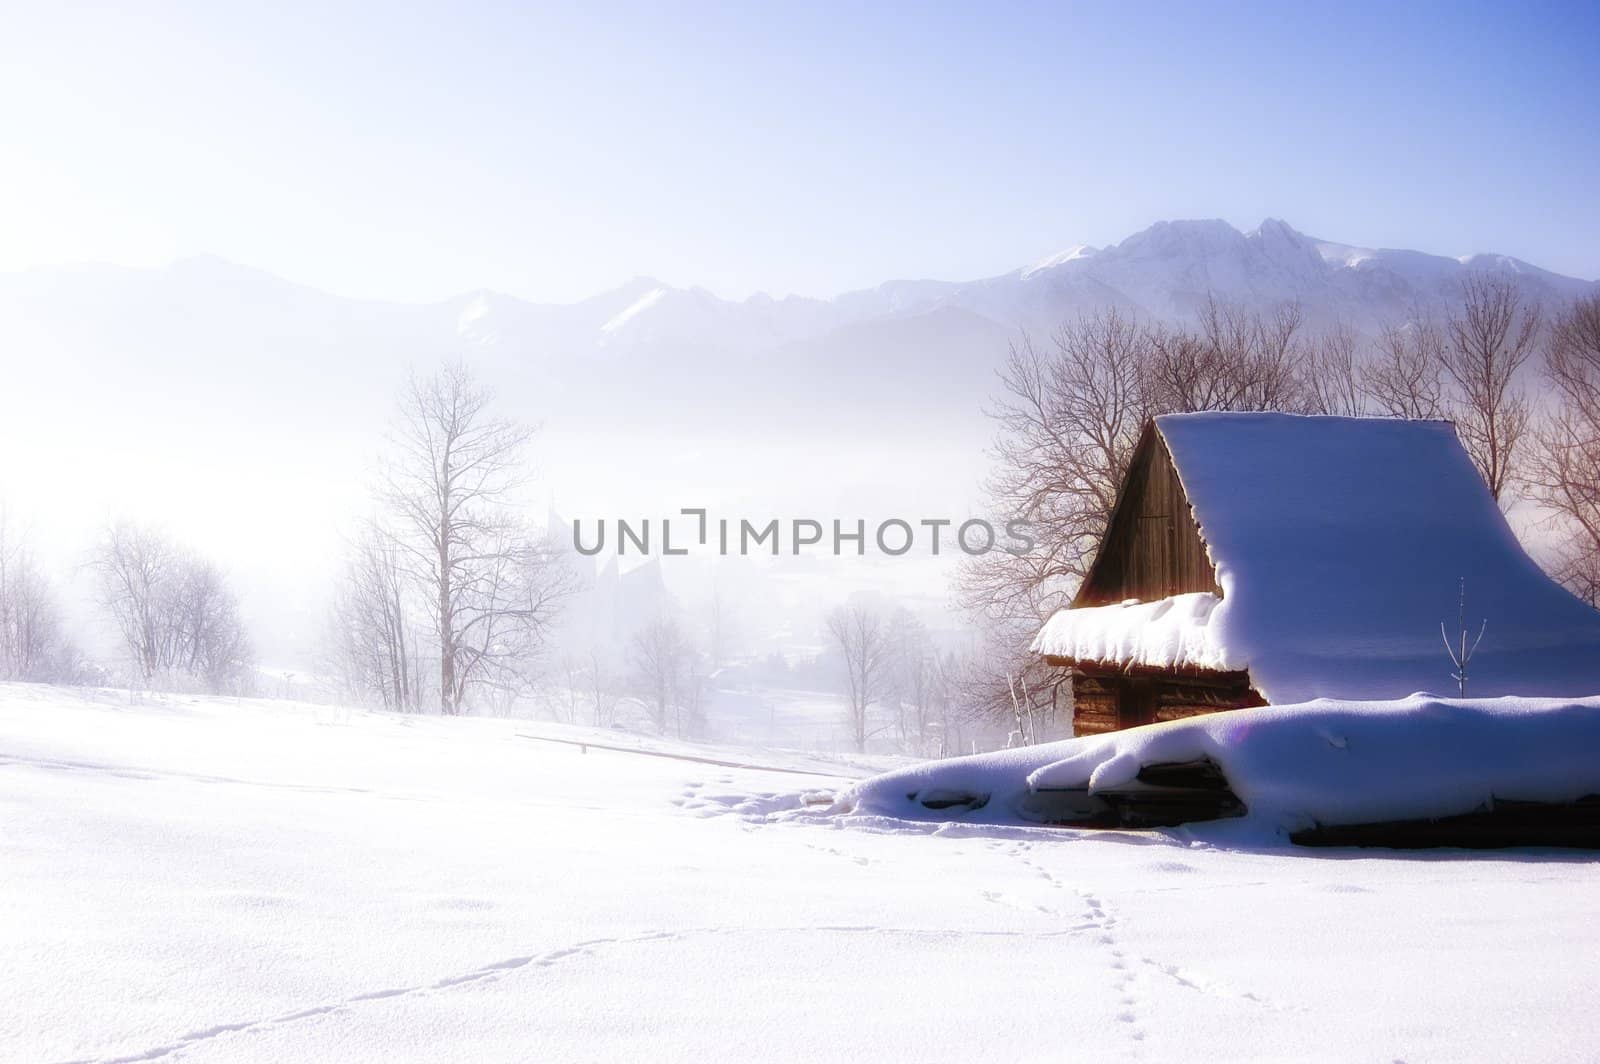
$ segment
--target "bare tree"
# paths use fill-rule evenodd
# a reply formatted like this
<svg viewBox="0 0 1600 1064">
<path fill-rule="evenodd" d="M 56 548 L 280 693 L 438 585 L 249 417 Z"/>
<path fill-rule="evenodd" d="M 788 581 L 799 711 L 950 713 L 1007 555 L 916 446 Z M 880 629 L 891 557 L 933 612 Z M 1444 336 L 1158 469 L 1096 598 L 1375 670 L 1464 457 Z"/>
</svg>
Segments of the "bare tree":
<svg viewBox="0 0 1600 1064">
<path fill-rule="evenodd" d="M 847 700 L 847 720 L 856 750 L 863 753 L 870 734 L 868 710 L 886 694 L 890 656 L 890 645 L 885 624 L 877 610 L 864 603 L 857 602 L 836 608 L 827 619 L 828 632 L 842 659 Z"/>
<path fill-rule="evenodd" d="M 336 590 L 330 643 L 334 659 L 330 664 L 343 681 L 347 693 L 362 700 L 373 700 L 384 708 L 401 712 L 417 712 L 422 706 L 423 679 L 419 639 L 410 606 L 400 549 L 374 525 L 368 525 L 351 547 L 344 575 Z"/>
<path fill-rule="evenodd" d="M 1362 386 L 1362 363 L 1359 356 L 1360 342 L 1352 329 L 1342 324 L 1324 333 L 1313 342 L 1306 363 L 1305 389 L 1308 412 L 1316 414 L 1355 417 L 1363 415 L 1367 408 L 1367 395 Z"/>
<path fill-rule="evenodd" d="M 1361 376 L 1362 391 L 1373 407 L 1385 416 L 1412 419 L 1437 419 L 1443 415 L 1442 372 L 1445 347 L 1444 334 L 1431 319 L 1418 314 L 1410 323 L 1385 326 L 1379 338 L 1377 356 Z"/>
<path fill-rule="evenodd" d="M 1152 330 L 1149 335 L 1152 347 L 1146 371 L 1148 402 L 1155 412 L 1301 410 L 1307 405 L 1303 383 L 1307 354 L 1300 337 L 1302 313 L 1298 304 L 1285 305 L 1268 314 L 1253 313 L 1209 299 L 1200 316 L 1198 333 L 1179 329 Z"/>
<path fill-rule="evenodd" d="M 1577 302 L 1554 321 L 1547 345 L 1546 376 L 1551 385 L 1553 408 L 1536 430 L 1528 477 L 1536 499 L 1552 511 L 1563 538 L 1558 545 L 1556 574 L 1570 589 L 1594 605 L 1600 606 L 1600 296 L 1590 296 Z"/>
<path fill-rule="evenodd" d="M 111 614 L 134 666 L 146 684 L 171 663 L 173 630 L 167 618 L 168 598 L 182 561 L 172 540 L 151 529 L 125 522 L 115 522 L 105 530 L 90 563 L 97 576 L 100 604 Z"/>
<path fill-rule="evenodd" d="M 253 685 L 253 657 L 236 598 L 219 569 L 157 530 L 119 521 L 107 527 L 89 562 L 98 579 L 100 601 L 115 623 L 134 667 L 145 684 L 184 674 L 214 693 L 243 693 Z"/>
<path fill-rule="evenodd" d="M 986 487 L 996 509 L 1028 520 L 1043 533 L 1037 550 L 1021 556 L 994 551 L 964 566 L 958 587 L 962 604 L 985 617 L 1042 616 L 1064 603 L 1087 567 L 1117 496 L 1118 488 L 1146 420 L 1156 412 L 1149 390 L 1152 335 L 1114 310 L 1063 325 L 1046 351 L 1026 339 L 1012 348 L 1000 376 L 1001 396 L 989 413 L 1000 429 L 993 453 L 996 464 Z"/>
<path fill-rule="evenodd" d="M 1027 650 L 1037 630 L 1037 623 L 1019 619 L 1010 622 L 985 624 L 978 630 L 979 644 L 955 662 L 952 677 L 957 699 L 971 724 L 991 729 L 1003 721 L 1008 730 L 1024 715 L 1031 721 L 1054 722 L 1061 686 L 1067 681 L 1064 671 L 1047 666 L 1040 657 Z"/>
<path fill-rule="evenodd" d="M 176 664 L 179 670 L 200 680 L 212 692 L 242 693 L 250 684 L 249 671 L 253 665 L 252 654 L 236 596 L 228 586 L 221 570 L 211 561 L 186 553 L 171 607 L 176 630 Z"/>
<path fill-rule="evenodd" d="M 390 534 L 404 556 L 403 569 L 427 603 L 438 655 L 438 693 L 441 712 L 455 715 L 463 710 L 469 691 L 480 685 L 503 693 L 520 687 L 570 584 L 559 557 L 532 534 L 517 514 L 516 493 L 525 479 L 524 455 L 532 430 L 521 423 L 491 415 L 492 394 L 478 384 L 465 366 L 456 362 L 426 380 L 412 377 L 402 397 L 393 442 L 395 455 L 384 471 L 384 497 L 394 515 Z"/>
<path fill-rule="evenodd" d="M 75 669 L 74 655 L 63 634 L 58 604 L 52 589 L 29 549 L 23 535 L 15 529 L 5 508 L 0 505 L 0 679 L 15 679 L 40 682 L 58 682 L 69 677 Z"/>
<path fill-rule="evenodd" d="M 1530 409 L 1526 396 L 1516 384 L 1517 373 L 1533 354 L 1540 327 L 1540 313 L 1537 305 L 1525 305 L 1511 280 L 1480 275 L 1468 278 L 1462 285 L 1462 305 L 1448 320 L 1442 364 L 1445 376 L 1454 387 L 1450 411 L 1463 443 L 1497 501 L 1515 476 L 1519 446 L 1530 422 Z"/>
<path fill-rule="evenodd" d="M 990 411 L 999 428 L 988 492 L 995 511 L 1031 522 L 1038 547 L 1022 556 L 996 551 L 964 563 L 956 583 L 961 605 L 984 621 L 1034 625 L 1067 602 L 1090 564 L 1144 425 L 1157 414 L 1201 410 L 1305 410 L 1315 405 L 1305 394 L 1306 354 L 1299 307 L 1290 304 L 1269 314 L 1247 313 L 1212 301 L 1205 307 L 1198 330 L 1140 327 L 1114 310 L 1083 318 L 1059 329 L 1047 350 L 1026 340 L 1013 347 L 1000 375 L 1001 395 Z"/>
<path fill-rule="evenodd" d="M 924 755 L 935 746 L 940 731 L 939 708 L 939 659 L 926 626 L 907 609 L 899 608 L 890 616 L 887 627 L 889 650 L 889 693 L 895 707 L 895 722 L 901 749 L 908 753 Z"/>
<path fill-rule="evenodd" d="M 685 729 L 684 696 L 690 677 L 693 649 L 680 623 L 671 614 L 662 614 L 637 631 L 629 642 L 629 664 L 635 686 L 648 707 L 657 730 L 664 735 L 675 732 L 681 737 Z"/>
<path fill-rule="evenodd" d="M 679 709 L 678 726 L 680 738 L 697 738 L 704 735 L 707 727 L 706 712 L 706 701 L 708 678 L 701 655 L 691 646 L 685 662 L 679 694 Z"/>
<path fill-rule="evenodd" d="M 948 756 L 963 749 L 964 728 L 971 714 L 959 698 L 960 680 L 963 662 L 955 650 L 935 654 L 930 672 L 930 698 L 933 720 L 931 724 L 936 730 L 937 746 L 933 753 L 937 756 Z"/>
<path fill-rule="evenodd" d="M 554 684 L 544 690 L 542 701 L 549 705 L 555 719 L 569 723 L 577 723 L 579 719 L 579 702 L 586 683 L 582 661 L 576 654 L 562 653 L 555 661 L 553 675 Z"/>
<path fill-rule="evenodd" d="M 713 670 L 720 669 L 727 658 L 727 638 L 732 626 L 733 614 L 728 593 L 724 585 L 721 567 L 713 571 L 710 597 L 707 606 L 707 614 L 710 663 Z"/>
<path fill-rule="evenodd" d="M 1250 315 L 1254 340 L 1241 362 L 1249 383 L 1243 392 L 1242 400 L 1227 408 L 1232 410 L 1301 412 L 1309 403 L 1302 384 L 1308 356 L 1302 333 L 1303 311 L 1299 303 L 1286 303 L 1267 313 Z"/>
<path fill-rule="evenodd" d="M 590 651 L 583 668 L 583 674 L 593 706 L 592 722 L 595 727 L 610 727 L 615 724 L 617 709 L 620 699 L 616 678 L 607 659 L 597 647 Z"/>
</svg>

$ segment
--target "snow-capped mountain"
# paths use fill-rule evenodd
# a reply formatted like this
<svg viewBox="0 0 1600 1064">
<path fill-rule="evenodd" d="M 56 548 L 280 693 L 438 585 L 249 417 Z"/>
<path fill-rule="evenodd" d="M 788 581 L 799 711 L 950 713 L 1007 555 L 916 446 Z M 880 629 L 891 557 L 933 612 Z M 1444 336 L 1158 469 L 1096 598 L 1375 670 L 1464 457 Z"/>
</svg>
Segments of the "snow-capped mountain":
<svg viewBox="0 0 1600 1064">
<path fill-rule="evenodd" d="M 1257 308 L 1298 301 L 1313 326 L 1342 321 L 1364 331 L 1409 314 L 1415 308 L 1433 309 L 1455 298 L 1460 279 L 1473 270 L 1514 275 L 1529 297 L 1545 303 L 1564 302 L 1596 288 L 1593 283 L 1558 275 L 1509 257 L 1484 255 L 1456 259 L 1416 252 L 1356 247 L 1309 237 L 1272 218 L 1246 234 L 1221 221 L 1161 222 L 1102 251 L 1080 246 L 1015 273 L 962 285 L 941 299 L 1009 325 L 1036 329 L 1098 306 L 1113 305 L 1156 319 L 1184 321 L 1210 298 Z"/>
<path fill-rule="evenodd" d="M 825 299 L 758 295 L 737 302 L 644 276 L 575 304 L 540 304 L 484 290 L 433 304 L 411 305 L 344 299 L 211 257 L 150 271 L 103 267 L 45 269 L 0 276 L 0 350 L 25 363 L 11 380 L 44 384 L 64 372 L 115 406 L 174 392 L 264 410 L 291 405 L 297 418 L 348 419 L 350 404 L 372 403 L 374 381 L 392 382 L 405 368 L 460 353 L 541 408 L 634 420 L 699 414 L 765 426 L 788 419 L 813 427 L 869 408 L 875 416 L 976 418 L 1007 346 L 1024 330 L 1041 335 L 1075 315 L 1111 305 L 1147 318 L 1182 321 L 1211 298 L 1260 309 L 1296 300 L 1312 329 L 1340 321 L 1369 333 L 1391 320 L 1450 302 L 1462 278 L 1476 270 L 1511 276 L 1529 298 L 1553 307 L 1598 287 L 1498 254 L 1453 258 L 1414 251 L 1369 248 L 1311 237 L 1273 219 L 1246 233 L 1214 220 L 1160 222 L 1107 248 L 1077 246 L 1006 274 L 964 282 L 903 279 Z"/>
<path fill-rule="evenodd" d="M 270 337 L 274 363 L 315 351 L 314 364 L 366 361 L 365 347 L 381 345 L 389 355 L 462 347 L 513 364 L 533 360 L 551 367 L 575 358 L 613 366 L 737 370 L 752 359 L 776 365 L 804 356 L 815 369 L 864 357 L 912 370 L 951 359 L 987 366 L 1017 330 L 1046 331 L 1076 314 L 1111 305 L 1152 319 L 1182 321 L 1210 298 L 1260 309 L 1295 300 L 1313 327 L 1341 321 L 1363 330 L 1449 301 L 1468 272 L 1511 275 L 1530 299 L 1554 305 L 1595 290 L 1597 283 L 1566 277 L 1503 255 L 1476 255 L 1459 259 L 1413 251 L 1361 247 L 1308 236 L 1272 218 L 1248 233 L 1217 220 L 1160 222 L 1103 250 L 1080 244 L 1010 273 L 971 281 L 899 280 L 825 299 L 758 295 L 738 302 L 643 276 L 576 304 L 540 304 L 489 291 L 472 292 L 434 305 L 414 306 L 342 299 L 214 258 L 184 260 L 161 272 L 98 267 L 40 270 L 0 277 L 0 340 L 14 340 L 17 333 L 68 335 L 108 351 L 149 345 L 181 360 L 181 349 L 202 341 L 212 362 L 218 344 L 246 355 Z M 959 335 L 949 344 L 939 339 L 941 325 Z"/>
<path fill-rule="evenodd" d="M 1312 326 L 1340 321 L 1366 331 L 1419 309 L 1436 309 L 1450 301 L 1468 272 L 1511 274 L 1529 298 L 1552 305 L 1595 290 L 1595 283 L 1556 274 L 1504 255 L 1481 255 L 1453 258 L 1414 251 L 1362 247 L 1310 237 L 1272 218 L 1246 234 L 1220 220 L 1160 222 L 1106 249 L 1076 245 L 1034 264 L 1003 275 L 961 283 L 902 279 L 828 299 L 754 297 L 741 302 L 720 300 L 701 289 L 677 289 L 647 277 L 570 308 L 549 308 L 551 323 L 558 317 L 596 346 L 643 345 L 689 341 L 715 349 L 742 350 L 783 345 L 870 319 L 903 319 L 954 308 L 976 315 L 1005 330 L 1049 328 L 1078 312 L 1111 305 L 1159 320 L 1189 319 L 1209 297 L 1254 308 L 1298 301 Z M 480 339 L 506 335 L 484 331 L 493 314 L 474 320 L 470 335 Z M 515 317 L 518 311 L 502 306 L 502 313 Z"/>
</svg>

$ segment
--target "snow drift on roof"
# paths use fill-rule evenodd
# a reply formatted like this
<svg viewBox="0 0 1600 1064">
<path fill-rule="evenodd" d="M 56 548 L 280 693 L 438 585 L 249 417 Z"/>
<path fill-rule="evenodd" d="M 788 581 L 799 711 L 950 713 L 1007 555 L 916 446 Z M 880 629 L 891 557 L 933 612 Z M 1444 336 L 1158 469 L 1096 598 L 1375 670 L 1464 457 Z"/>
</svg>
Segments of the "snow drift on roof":
<svg viewBox="0 0 1600 1064">
<path fill-rule="evenodd" d="M 1209 620 L 1221 600 L 1211 593 L 1188 593 L 1150 603 L 1129 602 L 1109 606 L 1061 610 L 1049 620 L 1032 645 L 1033 652 L 1087 662 L 1130 663 L 1159 668 L 1195 668 L 1222 671 L 1241 670 L 1245 664 L 1232 659 L 1226 646 L 1213 638 Z"/>
<path fill-rule="evenodd" d="M 1326 701 L 1210 715 L 1084 738 L 912 766 L 859 783 L 842 798 L 854 815 L 1009 823 L 1027 822 L 1025 799 L 1034 789 L 1088 788 L 1090 793 L 1130 785 L 1142 766 L 1211 759 L 1249 810 L 1243 821 L 1189 826 L 1187 831 L 1258 843 L 1276 841 L 1301 828 L 1448 816 L 1472 812 L 1497 799 L 1565 803 L 1600 791 L 1600 698 L 1575 702 L 1531 699 L 1443 700 L 1421 697 L 1369 704 Z M 928 795 L 972 797 L 971 811 L 931 810 L 919 800 Z"/>
<path fill-rule="evenodd" d="M 1469 671 L 1468 695 L 1581 696 L 1600 693 L 1600 615 L 1548 578 L 1525 553 L 1447 422 L 1233 413 L 1163 415 L 1157 421 L 1201 530 L 1224 595 L 1205 623 L 1212 652 L 1249 670 L 1253 687 L 1275 704 L 1324 697 L 1383 699 L 1424 691 L 1455 693 L 1451 664 L 1441 640 L 1440 624 L 1457 631 L 1458 597 L 1465 578 L 1467 624 L 1474 634 L 1488 622 Z"/>
</svg>

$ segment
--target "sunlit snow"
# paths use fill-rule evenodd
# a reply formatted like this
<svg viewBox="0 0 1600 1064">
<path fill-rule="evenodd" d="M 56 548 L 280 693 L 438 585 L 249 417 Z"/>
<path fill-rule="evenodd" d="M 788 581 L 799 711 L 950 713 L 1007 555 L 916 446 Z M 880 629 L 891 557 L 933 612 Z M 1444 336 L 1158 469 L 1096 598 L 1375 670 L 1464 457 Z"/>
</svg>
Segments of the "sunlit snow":
<svg viewBox="0 0 1600 1064">
<path fill-rule="evenodd" d="M 1305 1060 L 1582 1059 L 1593 1051 L 1590 990 L 1600 979 L 1600 953 L 1580 948 L 1600 915 L 1596 865 L 1587 857 L 1531 852 L 1479 855 L 1231 850 L 1184 833 L 1087 832 L 830 813 L 828 803 L 870 768 L 769 752 L 710 751 L 729 768 L 662 755 L 706 756 L 706 749 L 517 720 L 410 718 L 293 704 L 55 690 L 0 686 L 0 994 L 0 1060 L 371 1061 Z M 545 739 L 646 747 L 624 753 Z"/>
</svg>

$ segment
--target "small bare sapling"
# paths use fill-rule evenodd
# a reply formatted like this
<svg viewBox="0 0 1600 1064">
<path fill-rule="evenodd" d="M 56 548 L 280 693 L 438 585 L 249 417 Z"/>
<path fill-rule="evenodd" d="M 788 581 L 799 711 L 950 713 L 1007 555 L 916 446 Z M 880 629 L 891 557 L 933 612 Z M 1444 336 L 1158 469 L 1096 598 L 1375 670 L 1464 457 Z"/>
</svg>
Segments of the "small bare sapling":
<svg viewBox="0 0 1600 1064">
<path fill-rule="evenodd" d="M 1455 669 L 1451 677 L 1457 681 L 1460 697 L 1465 698 L 1467 694 L 1468 666 L 1482 639 L 1488 622 L 1484 618 L 1476 637 L 1472 639 L 1469 647 L 1469 632 L 1465 625 L 1465 577 L 1460 580 L 1460 590 L 1458 604 L 1458 642 L 1454 645 L 1442 620 L 1440 625 L 1441 637 Z"/>
</svg>

